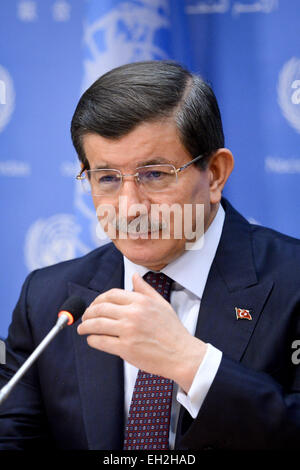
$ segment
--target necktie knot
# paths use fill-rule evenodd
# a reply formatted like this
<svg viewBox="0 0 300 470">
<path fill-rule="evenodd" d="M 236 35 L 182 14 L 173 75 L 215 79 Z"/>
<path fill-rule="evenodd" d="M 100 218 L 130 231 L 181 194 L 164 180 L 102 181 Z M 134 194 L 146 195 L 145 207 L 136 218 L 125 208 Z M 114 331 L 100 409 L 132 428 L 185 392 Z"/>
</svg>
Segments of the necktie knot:
<svg viewBox="0 0 300 470">
<path fill-rule="evenodd" d="M 149 271 L 144 276 L 144 280 L 148 283 L 168 301 L 170 301 L 170 296 L 173 280 L 163 273 L 159 272 L 155 272 Z"/>
</svg>

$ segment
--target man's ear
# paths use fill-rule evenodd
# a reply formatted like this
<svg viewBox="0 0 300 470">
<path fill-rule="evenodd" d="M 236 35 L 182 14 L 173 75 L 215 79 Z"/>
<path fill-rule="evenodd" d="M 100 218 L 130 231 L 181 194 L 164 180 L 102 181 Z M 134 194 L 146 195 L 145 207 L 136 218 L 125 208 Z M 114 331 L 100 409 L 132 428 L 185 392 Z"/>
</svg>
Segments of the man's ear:
<svg viewBox="0 0 300 470">
<path fill-rule="evenodd" d="M 233 169 L 234 165 L 234 159 L 231 151 L 225 148 L 221 148 L 216 151 L 212 156 L 209 161 L 208 166 L 209 175 L 210 195 L 210 200 L 211 204 L 215 204 L 220 202 L 222 196 L 222 192 L 227 180 L 231 173 Z"/>
</svg>

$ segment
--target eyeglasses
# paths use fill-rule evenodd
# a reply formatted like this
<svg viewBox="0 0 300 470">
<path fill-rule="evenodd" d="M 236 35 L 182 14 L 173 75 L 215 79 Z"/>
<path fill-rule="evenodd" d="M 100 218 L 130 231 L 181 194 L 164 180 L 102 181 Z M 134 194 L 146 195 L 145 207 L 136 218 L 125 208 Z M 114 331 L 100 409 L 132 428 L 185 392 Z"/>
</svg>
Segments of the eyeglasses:
<svg viewBox="0 0 300 470">
<path fill-rule="evenodd" d="M 171 164 L 167 164 L 147 165 L 136 168 L 136 172 L 133 174 L 122 174 L 120 170 L 114 169 L 101 169 L 87 170 L 83 168 L 80 173 L 76 176 L 76 179 L 81 181 L 84 192 L 91 193 L 95 196 L 109 196 L 114 195 L 119 192 L 125 178 L 130 177 L 134 177 L 137 184 L 143 187 L 146 192 L 158 192 L 163 191 L 177 183 L 178 179 L 178 174 L 205 156 L 206 155 L 199 155 L 184 165 L 178 168 Z"/>
</svg>

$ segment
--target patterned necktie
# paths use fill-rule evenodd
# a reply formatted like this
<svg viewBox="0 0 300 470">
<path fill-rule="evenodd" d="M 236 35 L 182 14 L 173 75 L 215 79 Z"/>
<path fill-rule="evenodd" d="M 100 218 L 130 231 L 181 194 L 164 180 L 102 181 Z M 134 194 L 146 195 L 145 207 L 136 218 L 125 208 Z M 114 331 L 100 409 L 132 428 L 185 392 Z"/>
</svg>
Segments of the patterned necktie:
<svg viewBox="0 0 300 470">
<path fill-rule="evenodd" d="M 146 449 L 155 450 L 167 450 L 169 447 L 169 432 L 171 408 L 173 383 L 171 380 L 139 370 L 135 384 L 126 427 L 125 431 L 124 450 Z M 154 288 L 169 302 L 172 280 L 167 276 L 161 273 L 148 272 L 144 277 L 145 281 L 149 283 Z"/>
</svg>

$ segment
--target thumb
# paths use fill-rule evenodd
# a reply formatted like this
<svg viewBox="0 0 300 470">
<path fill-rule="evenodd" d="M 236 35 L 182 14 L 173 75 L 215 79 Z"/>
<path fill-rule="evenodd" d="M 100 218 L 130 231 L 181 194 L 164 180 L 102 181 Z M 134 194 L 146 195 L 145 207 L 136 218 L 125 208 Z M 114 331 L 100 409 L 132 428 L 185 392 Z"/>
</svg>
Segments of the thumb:
<svg viewBox="0 0 300 470">
<path fill-rule="evenodd" d="M 133 288 L 135 292 L 138 292 L 153 298 L 157 298 L 161 299 L 162 297 L 159 293 L 142 278 L 138 273 L 134 273 L 132 277 Z"/>
</svg>

